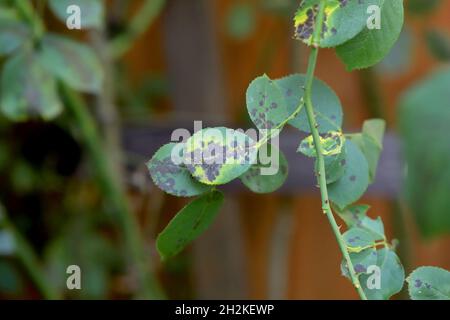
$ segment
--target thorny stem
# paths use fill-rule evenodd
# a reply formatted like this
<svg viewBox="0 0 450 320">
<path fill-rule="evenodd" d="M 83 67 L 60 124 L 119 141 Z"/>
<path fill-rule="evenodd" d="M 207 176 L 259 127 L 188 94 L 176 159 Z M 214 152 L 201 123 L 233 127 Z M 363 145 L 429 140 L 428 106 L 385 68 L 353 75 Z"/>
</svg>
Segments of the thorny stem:
<svg viewBox="0 0 450 320">
<path fill-rule="evenodd" d="M 140 298 L 163 298 L 163 293 L 152 273 L 149 258 L 149 252 L 146 252 L 140 233 L 137 222 L 130 209 L 125 194 L 117 183 L 112 174 L 111 164 L 103 150 L 101 141 L 93 118 L 88 111 L 87 107 L 81 99 L 65 85 L 61 83 L 60 88 L 61 94 L 65 101 L 65 104 L 70 111 L 79 127 L 83 140 L 95 169 L 101 189 L 116 210 L 117 216 L 123 229 L 126 246 L 129 251 L 137 272 L 141 296 Z"/>
<path fill-rule="evenodd" d="M 319 9 L 315 26 L 315 30 L 312 41 L 312 47 L 309 59 L 307 73 L 306 77 L 305 92 L 304 96 L 307 116 L 313 138 L 315 149 L 316 149 L 318 168 L 317 176 L 322 200 L 322 208 L 323 212 L 327 217 L 331 226 L 341 251 L 348 267 L 351 280 L 359 295 L 362 300 L 368 300 L 362 288 L 358 277 L 355 272 L 348 250 L 332 211 L 329 200 L 327 187 L 325 165 L 322 147 L 318 130 L 318 125 L 315 116 L 312 100 L 312 87 L 319 49 L 319 43 L 322 30 L 322 26 L 324 18 L 325 5 L 325 1 L 321 0 Z"/>
</svg>

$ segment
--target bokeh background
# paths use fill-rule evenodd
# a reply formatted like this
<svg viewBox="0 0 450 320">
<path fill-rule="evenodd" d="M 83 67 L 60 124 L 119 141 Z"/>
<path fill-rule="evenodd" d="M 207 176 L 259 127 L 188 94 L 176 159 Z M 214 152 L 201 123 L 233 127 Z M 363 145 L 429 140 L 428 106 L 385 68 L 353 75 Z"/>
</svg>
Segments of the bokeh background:
<svg viewBox="0 0 450 320">
<path fill-rule="evenodd" d="M 101 91 L 95 94 L 75 94 L 85 107 L 100 137 L 95 146 L 89 145 L 83 135 L 83 123 L 75 116 L 66 96 L 62 93 L 63 112 L 50 122 L 35 117 L 17 123 L 0 114 L 0 202 L 3 208 L 0 217 L 0 299 L 37 299 L 45 297 L 40 288 L 46 287 L 62 299 L 127 299 L 139 296 L 140 272 L 131 262 L 130 251 L 122 232 L 125 221 L 113 213 L 120 205 L 108 193 L 109 187 L 98 181 L 99 167 L 94 155 L 100 152 L 114 173 L 113 179 L 126 199 L 143 244 L 144 270 L 168 298 L 251 299 L 357 299 L 357 294 L 340 272 L 341 255 L 326 219 L 321 213 L 318 189 L 314 187 L 311 164 L 293 153 L 289 155 L 291 174 L 286 186 L 272 195 L 254 195 L 236 183 L 226 189 L 226 203 L 212 227 L 179 256 L 164 263 L 159 260 L 154 244 L 156 236 L 185 202 L 161 192 L 151 182 L 145 164 L 160 145 L 169 141 L 172 130 L 179 127 L 193 130 L 193 120 L 239 128 L 250 128 L 245 106 L 245 90 L 254 77 L 267 73 L 272 79 L 296 72 L 305 72 L 308 49 L 293 39 L 293 16 L 299 0 L 167 0 L 133 1 L 111 0 L 104 2 L 104 18 L 98 27 L 81 31 L 67 29 L 43 0 L 31 1 L 34 15 L 44 22 L 48 31 L 57 32 L 91 47 L 100 58 L 105 78 Z M 419 90 L 416 86 L 437 72 L 450 72 L 450 1 L 405 0 L 406 20 L 403 33 L 389 56 L 373 69 L 348 73 L 332 50 L 321 50 L 316 76 L 329 84 L 341 99 L 344 110 L 346 131 L 358 131 L 366 118 L 378 117 L 387 120 L 388 131 L 376 181 L 362 201 L 371 205 L 370 216 L 382 216 L 389 237 L 399 240 L 397 249 L 407 274 L 420 265 L 432 265 L 450 269 L 450 147 L 447 133 L 450 128 L 450 95 L 431 93 L 430 103 L 423 103 L 413 110 L 400 107 L 403 95 Z M 73 263 L 82 268 L 82 290 L 66 290 L 66 267 Z M 110 44 L 123 34 L 127 35 L 120 53 L 112 57 Z M 14 6 L 13 1 L 0 1 L 0 9 Z M 432 110 L 431 116 L 420 118 L 421 110 Z M 281 146 L 287 147 L 296 144 L 282 139 Z M 296 131 L 289 131 L 286 140 L 295 138 Z M 0 67 L 6 63 L 6 56 L 1 56 Z M 4 31 L 0 20 L 0 39 Z M 403 291 L 397 298 L 407 298 Z"/>
</svg>

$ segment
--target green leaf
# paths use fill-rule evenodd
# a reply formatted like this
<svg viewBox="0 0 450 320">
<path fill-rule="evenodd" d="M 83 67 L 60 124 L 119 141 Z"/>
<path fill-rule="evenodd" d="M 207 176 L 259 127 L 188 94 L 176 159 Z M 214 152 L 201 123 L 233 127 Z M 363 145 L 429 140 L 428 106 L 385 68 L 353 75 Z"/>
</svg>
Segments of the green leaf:
<svg viewBox="0 0 450 320">
<path fill-rule="evenodd" d="M 157 239 L 157 249 L 162 259 L 167 259 L 177 254 L 181 251 L 191 242 L 203 233 L 212 223 L 223 203 L 224 197 L 220 191 L 212 191 L 194 200 L 177 213 L 176 215 L 159 235 Z"/>
<path fill-rule="evenodd" d="M 321 36 L 320 47 L 334 47 L 344 43 L 353 38 L 358 34 L 366 27 L 369 16 L 367 13 L 369 6 L 374 5 L 381 7 L 382 0 L 370 0 L 366 1 L 354 0 L 328 0 L 326 3 L 322 35 Z M 318 11 L 318 6 L 322 0 L 305 0 L 301 2 L 300 7 L 296 14 L 294 19 L 295 33 L 295 38 L 304 42 L 311 46 L 314 32 L 315 22 Z"/>
<path fill-rule="evenodd" d="M 450 206 L 450 199 L 448 190 L 450 190 L 450 167 L 447 162 L 450 157 L 450 149 L 448 145 L 448 125 L 450 121 L 450 110 L 448 102 L 450 101 L 450 70 L 447 68 L 434 74 L 410 88 L 402 98 L 400 103 L 398 117 L 404 157 L 408 168 L 405 178 L 405 188 L 408 205 L 414 216 L 418 227 L 422 235 L 428 237 L 446 234 L 450 231 L 450 216 L 447 211 Z"/>
<path fill-rule="evenodd" d="M 71 16 L 71 12 L 68 13 L 68 6 L 75 5 L 79 6 L 81 15 L 80 14 L 81 26 L 82 29 L 97 28 L 101 28 L 104 18 L 104 8 L 103 1 L 97 0 L 76 0 L 78 1 L 70 0 L 49 0 L 49 5 L 56 17 L 58 17 L 62 22 L 66 23 L 67 19 Z"/>
<path fill-rule="evenodd" d="M 441 61 L 445 62 L 450 61 L 450 38 L 448 34 L 443 32 L 439 30 L 431 30 L 426 33 L 426 38 L 429 50 L 435 58 Z"/>
<path fill-rule="evenodd" d="M 385 0 L 381 12 L 381 29 L 365 29 L 353 39 L 336 48 L 336 52 L 346 66 L 348 70 L 363 69 L 374 65 L 381 61 L 390 51 L 399 37 L 402 29 L 404 19 L 403 4 L 403 0 Z"/>
<path fill-rule="evenodd" d="M 369 287 L 369 284 L 373 284 L 372 280 L 375 275 L 375 272 L 369 273 L 362 273 L 359 278 L 362 287 L 368 300 L 387 300 L 402 290 L 405 277 L 404 269 L 397 255 L 390 249 L 383 248 L 378 250 L 377 251 L 377 261 L 376 265 L 380 268 L 380 284 L 379 288 Z"/>
<path fill-rule="evenodd" d="M 337 155 L 329 156 L 324 157 L 327 184 L 330 184 L 338 180 L 345 174 L 346 166 L 346 156 L 345 145 L 344 145 L 341 152 Z M 316 159 L 315 164 L 315 171 L 317 172 L 319 171 L 318 162 Z"/>
<path fill-rule="evenodd" d="M 355 253 L 349 253 L 351 262 L 352 262 L 355 273 L 359 276 L 359 275 L 367 272 L 369 267 L 377 264 L 378 255 L 375 248 L 371 248 Z M 351 280 L 351 278 L 348 267 L 344 259 L 341 264 L 341 271 L 344 276 Z"/>
<path fill-rule="evenodd" d="M 350 228 L 356 227 L 362 229 L 371 233 L 375 240 L 385 240 L 384 226 L 382 221 L 380 217 L 373 219 L 367 216 L 366 214 L 370 207 L 371 206 L 365 205 L 352 205 L 342 210 L 336 210 L 340 217 L 345 221 L 346 225 Z"/>
<path fill-rule="evenodd" d="M 322 148 L 322 156 L 333 156 L 341 154 L 345 142 L 345 138 L 342 132 L 330 131 L 324 135 L 319 137 Z M 297 151 L 309 157 L 316 157 L 317 153 L 315 147 L 314 140 L 312 135 L 310 135 L 301 142 Z"/>
<path fill-rule="evenodd" d="M 238 3 L 233 5 L 228 13 L 226 24 L 228 34 L 232 37 L 238 40 L 242 40 L 248 38 L 252 33 L 255 29 L 256 25 L 256 20 L 255 11 L 253 7 L 248 3 Z"/>
<path fill-rule="evenodd" d="M 197 132 L 187 140 L 184 149 L 184 163 L 195 179 L 203 183 L 210 185 L 218 185 L 225 184 L 237 178 L 247 171 L 251 165 L 255 163 L 257 152 L 254 141 L 248 136 L 240 131 L 221 127 L 217 128 L 207 128 Z"/>
<path fill-rule="evenodd" d="M 367 160 L 357 146 L 351 141 L 347 140 L 345 145 L 346 151 L 346 167 L 345 174 L 337 181 L 328 185 L 329 197 L 331 201 L 341 208 L 343 208 L 355 202 L 363 195 L 367 188 L 369 183 L 369 171 Z"/>
<path fill-rule="evenodd" d="M 182 163 L 183 158 L 182 155 L 184 144 L 170 143 L 161 147 L 147 164 L 151 176 L 154 183 L 161 189 L 170 194 L 181 197 L 189 197 L 198 195 L 204 193 L 210 189 L 211 187 L 201 183 L 194 179 L 186 167 Z"/>
<path fill-rule="evenodd" d="M 62 110 L 62 106 L 57 94 L 55 81 L 52 75 L 46 71 L 33 53 L 27 52 L 21 52 L 7 60 L 4 66 L 1 81 L 1 111 L 10 119 L 16 121 L 23 121 L 30 117 L 41 117 L 46 120 L 54 119 Z"/>
<path fill-rule="evenodd" d="M 339 99 L 332 89 L 319 79 L 314 79 L 312 90 L 312 101 L 314 106 L 314 110 L 318 126 L 319 133 L 326 133 L 330 131 L 341 131 L 343 116 L 341 103 Z M 302 74 L 296 74 L 276 80 L 277 85 L 282 88 L 282 92 L 286 100 L 288 113 L 293 114 L 299 106 L 303 98 L 306 76 Z M 311 133 L 305 107 L 293 120 L 289 121 L 289 124 L 304 132 Z"/>
<path fill-rule="evenodd" d="M 411 273 L 406 280 L 408 284 L 409 294 L 412 300 L 450 300 L 450 272 L 446 270 L 436 267 L 420 267 Z"/>
<path fill-rule="evenodd" d="M 256 193 L 270 193 L 275 191 L 281 187 L 285 181 L 288 175 L 288 163 L 283 153 L 274 146 L 268 144 L 267 153 L 268 160 L 272 160 L 274 152 L 276 154 L 275 159 L 276 163 L 271 162 L 267 164 L 265 161 L 251 166 L 249 170 L 240 177 L 241 181 L 252 191 Z M 271 172 L 271 167 L 274 166 L 275 172 Z M 262 148 L 259 151 L 259 158 L 261 158 L 261 154 Z M 265 149 L 265 146 L 261 147 Z"/>
<path fill-rule="evenodd" d="M 76 42 L 64 37 L 53 34 L 46 34 L 42 41 L 42 48 L 40 54 L 40 58 L 43 64 L 56 76 L 73 88 L 80 91 L 92 93 L 97 93 L 101 89 L 103 78 L 103 73 L 101 65 L 94 52 L 89 46 Z"/>
<path fill-rule="evenodd" d="M 15 50 L 22 46 L 30 37 L 30 33 L 28 27 L 22 23 L 9 21 L 0 20 L 0 55 L 6 55 L 11 53 Z"/>
<path fill-rule="evenodd" d="M 355 271 L 359 279 L 364 292 L 369 300 L 386 300 L 402 290 L 404 278 L 404 270 L 396 254 L 392 251 L 385 248 L 377 250 L 373 248 L 370 248 L 357 253 L 350 253 L 350 257 Z M 344 260 L 341 264 L 341 269 L 344 276 L 350 279 L 348 268 Z M 378 267 L 380 271 L 379 278 L 379 288 L 376 287 L 376 281 L 374 281 L 377 274 L 374 270 L 374 266 Z"/>
<path fill-rule="evenodd" d="M 288 117 L 285 99 L 280 87 L 266 75 L 264 75 L 255 79 L 248 87 L 246 96 L 247 108 L 250 117 L 258 129 L 272 129 L 279 125 Z"/>
<path fill-rule="evenodd" d="M 351 252 L 360 252 L 370 247 L 374 247 L 376 243 L 377 239 L 374 234 L 364 229 L 357 227 L 353 227 L 347 231 L 343 234 L 343 238 L 350 253 Z"/>
<path fill-rule="evenodd" d="M 385 128 L 385 121 L 380 119 L 372 119 L 374 120 L 369 120 L 364 123 L 362 133 L 351 136 L 351 140 L 360 148 L 367 160 L 369 167 L 369 172 L 370 182 L 373 182 L 375 179 L 379 160 L 382 149 L 382 144 Z"/>
</svg>

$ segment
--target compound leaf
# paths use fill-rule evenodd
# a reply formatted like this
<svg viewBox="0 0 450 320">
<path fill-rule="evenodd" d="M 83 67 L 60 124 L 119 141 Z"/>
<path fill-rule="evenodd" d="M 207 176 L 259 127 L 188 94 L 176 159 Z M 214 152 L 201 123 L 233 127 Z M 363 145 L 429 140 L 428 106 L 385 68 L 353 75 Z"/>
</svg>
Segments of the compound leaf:
<svg viewBox="0 0 450 320">
<path fill-rule="evenodd" d="M 450 300 L 450 272 L 446 270 L 436 267 L 428 267 L 421 267 L 412 272 L 407 279 L 409 294 L 412 300 Z"/>
<path fill-rule="evenodd" d="M 42 48 L 40 54 L 40 58 L 43 64 L 56 76 L 73 88 L 80 91 L 92 93 L 98 92 L 101 88 L 103 77 L 101 65 L 92 49 L 86 45 L 76 42 L 64 37 L 53 34 L 46 34 L 42 41 Z"/>
<path fill-rule="evenodd" d="M 210 189 L 211 187 L 199 182 L 193 178 L 187 168 L 183 165 L 182 160 L 183 160 L 181 152 L 184 146 L 183 144 L 170 143 L 161 147 L 147 164 L 151 176 L 153 181 L 159 188 L 172 195 L 184 197 L 190 197 L 204 193 Z"/>
<path fill-rule="evenodd" d="M 4 65 L 1 81 L 1 108 L 3 113 L 10 119 L 16 121 L 23 121 L 30 117 L 41 117 L 46 120 L 54 119 L 62 110 L 62 106 L 57 94 L 56 85 L 54 78 L 41 64 L 35 55 L 30 52 L 22 52 L 9 58 Z"/>
<path fill-rule="evenodd" d="M 205 194 L 194 200 L 177 213 L 175 217 L 171 220 L 164 230 L 158 235 L 157 242 L 157 249 L 162 259 L 167 259 L 177 254 L 181 251 L 191 242 L 203 233 L 210 225 L 213 221 L 222 205 L 224 200 L 223 194 L 219 191 L 215 190 Z"/>
</svg>

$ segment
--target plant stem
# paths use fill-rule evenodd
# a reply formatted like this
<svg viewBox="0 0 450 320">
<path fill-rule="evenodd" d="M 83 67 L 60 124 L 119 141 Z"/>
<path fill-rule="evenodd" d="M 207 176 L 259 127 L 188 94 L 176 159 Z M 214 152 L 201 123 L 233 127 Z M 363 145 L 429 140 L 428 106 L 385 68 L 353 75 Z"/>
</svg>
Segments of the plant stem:
<svg viewBox="0 0 450 320">
<path fill-rule="evenodd" d="M 40 292 L 43 298 L 49 300 L 55 300 L 59 298 L 57 292 L 49 285 L 49 281 L 47 280 L 44 272 L 32 247 L 27 240 L 23 237 L 10 220 L 4 209 L 0 207 L 0 219 L 6 230 L 10 231 L 12 233 L 14 241 L 14 252 L 39 292 Z"/>
<path fill-rule="evenodd" d="M 312 47 L 309 59 L 307 73 L 306 77 L 305 92 L 304 96 L 307 116 L 311 131 L 317 156 L 318 169 L 317 173 L 322 202 L 322 208 L 323 212 L 327 217 L 349 270 L 351 280 L 361 299 L 366 300 L 367 299 L 356 274 L 348 251 L 346 245 L 331 209 L 328 194 L 325 165 L 322 147 L 318 130 L 318 125 L 315 117 L 313 104 L 312 101 L 312 87 L 319 49 L 318 46 L 322 30 L 322 26 L 324 15 L 325 1 L 321 0 L 319 9 L 315 26 L 315 30 L 312 41 Z"/>
<path fill-rule="evenodd" d="M 99 181 L 100 187 L 107 198 L 114 206 L 122 227 L 127 249 L 129 250 L 137 272 L 141 295 L 140 298 L 163 298 L 163 293 L 152 273 L 149 254 L 145 249 L 137 222 L 130 209 L 125 195 L 120 188 L 113 176 L 111 164 L 105 153 L 94 121 L 82 99 L 78 96 L 64 84 L 60 84 L 60 90 L 66 106 L 70 111 L 79 127 L 85 146 L 90 157 Z"/>
<path fill-rule="evenodd" d="M 123 55 L 130 49 L 134 42 L 148 27 L 151 24 L 161 11 L 164 5 L 166 0 L 146 0 L 145 2 L 134 17 L 128 26 L 125 32 L 121 34 L 111 41 L 110 48 L 109 48 L 112 58 L 115 59 L 119 58 Z"/>
<path fill-rule="evenodd" d="M 31 27 L 33 31 L 33 37 L 35 41 L 38 41 L 43 35 L 45 31 L 45 27 L 41 20 L 38 18 L 31 1 L 27 0 L 15 0 L 15 5 L 19 13 L 23 19 L 29 22 Z"/>
</svg>

